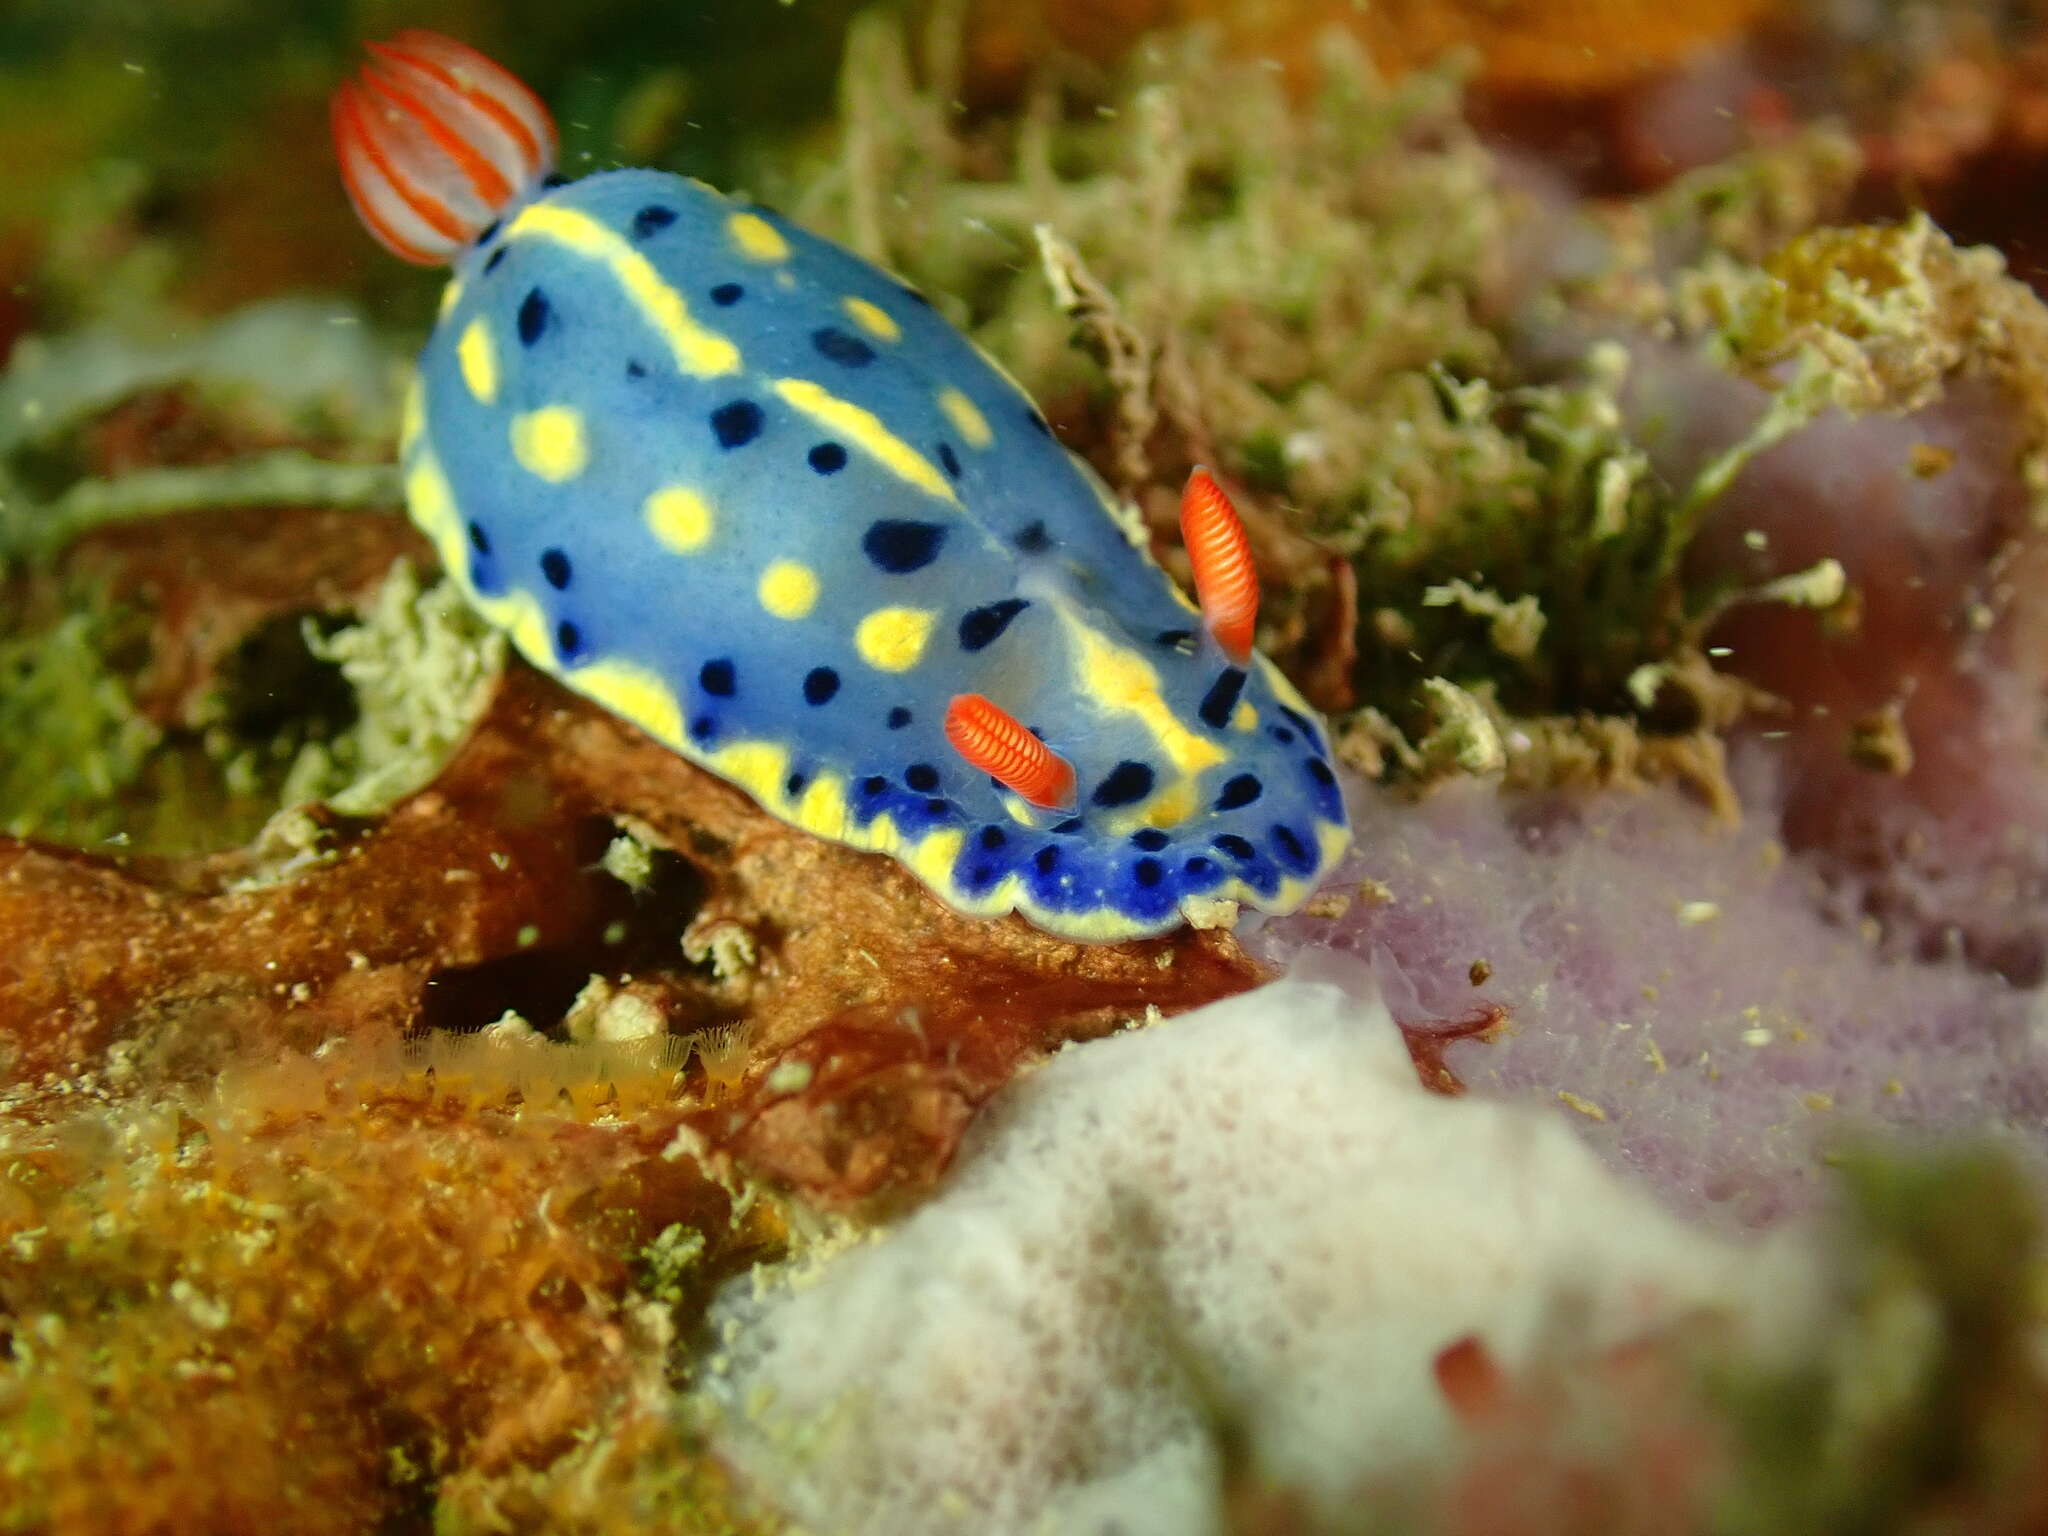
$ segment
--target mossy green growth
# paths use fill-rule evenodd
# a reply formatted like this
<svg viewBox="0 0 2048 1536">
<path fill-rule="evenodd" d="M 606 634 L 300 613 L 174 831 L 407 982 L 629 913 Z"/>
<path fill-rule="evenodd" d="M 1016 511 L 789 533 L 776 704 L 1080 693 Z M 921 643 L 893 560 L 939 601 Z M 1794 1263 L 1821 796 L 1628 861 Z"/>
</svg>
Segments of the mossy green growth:
<svg viewBox="0 0 2048 1536">
<path fill-rule="evenodd" d="M 1702 586 L 1684 560 L 1698 530 L 1745 463 L 1826 411 L 1906 410 L 1936 398 L 1956 376 L 1989 377 L 2018 402 L 2030 442 L 2023 469 L 2048 507 L 2048 346 L 2041 308 L 1986 252 L 1961 252 L 1922 218 L 1887 228 L 1835 228 L 1859 166 L 1855 144 L 1837 129 L 1808 128 L 1612 209 L 1560 211 L 1522 195 L 1465 123 L 1456 65 L 1388 78 L 1343 34 L 1324 41 L 1315 91 L 1299 98 L 1258 59 L 1227 57 L 1200 31 L 1151 41 L 1115 77 L 1049 67 L 1014 114 L 957 111 L 958 34 L 936 25 L 917 47 L 879 16 L 855 26 L 842 79 L 842 131 L 830 164 L 776 164 L 756 179 L 777 201 L 924 286 L 1046 405 L 1061 433 L 1143 509 L 1161 548 L 1173 548 L 1172 491 L 1190 463 L 1211 463 L 1242 487 L 1267 587 L 1260 641 L 1328 709 L 1367 705 L 1408 733 L 1424 733 L 1447 684 L 1487 700 L 1515 740 L 1618 729 L 1696 741 L 1700 763 L 1748 697 L 1701 649 L 1706 623 L 1733 601 L 1783 601 L 1796 594 Z M 1635 402 L 1659 355 L 1622 338 L 1676 342 L 1771 391 L 1763 419 L 1685 482 L 1653 473 L 1645 447 L 1667 427 Z M 1479 757 L 1428 753 L 1386 759 L 1425 776 Z"/>
<path fill-rule="evenodd" d="M 84 844 L 115 835 L 123 819 L 115 800 L 138 779 L 162 734 L 136 710 L 125 675 L 110 659 L 123 649 L 133 652 L 141 639 L 135 619 L 99 592 L 79 592 L 66 611 L 44 626 L 0 636 L 0 828 L 15 837 L 38 835 Z"/>
<path fill-rule="evenodd" d="M 1678 560 L 1713 486 L 1666 486 L 1623 421 L 1628 354 L 1611 342 L 1538 362 L 1513 338 L 1506 316 L 1549 309 L 1555 334 L 1571 333 L 1569 284 L 1533 300 L 1516 254 L 1550 221 L 1512 188 L 1462 117 L 1462 79 L 1456 64 L 1389 79 L 1341 32 L 1323 41 L 1315 94 L 1300 101 L 1259 60 L 1226 57 L 1199 31 L 1148 44 L 1114 85 L 1048 72 L 1016 116 L 968 121 L 951 108 L 958 61 L 936 29 L 918 67 L 895 24 L 878 18 L 855 27 L 845 68 L 838 163 L 763 174 L 798 215 L 928 286 L 1014 372 L 1171 545 L 1169 489 L 1190 462 L 1210 462 L 1246 488 L 1268 589 L 1260 640 L 1328 705 L 1369 704 L 1412 729 L 1424 726 L 1431 678 L 1484 692 L 1507 717 L 1583 711 L 1639 718 L 1627 678 L 1692 644 Z M 1825 208 L 1845 150 L 1833 143 L 1753 176 L 1695 188 L 1691 218 L 1745 239 Z M 1331 573 L 1333 551 L 1351 567 L 1341 584 Z"/>
</svg>

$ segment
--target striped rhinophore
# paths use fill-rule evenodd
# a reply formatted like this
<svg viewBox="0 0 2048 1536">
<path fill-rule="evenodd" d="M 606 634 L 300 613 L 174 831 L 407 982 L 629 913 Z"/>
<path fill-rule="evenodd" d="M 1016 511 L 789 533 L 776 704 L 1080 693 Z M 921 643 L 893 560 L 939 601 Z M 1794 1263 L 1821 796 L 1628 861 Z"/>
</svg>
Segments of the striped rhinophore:
<svg viewBox="0 0 2048 1536">
<path fill-rule="evenodd" d="M 1075 778 L 1072 768 L 1009 713 L 980 694 L 968 693 L 952 698 L 943 724 L 947 740 L 969 765 L 993 777 L 1030 804 L 1046 809 L 1067 808 L 1073 803 Z"/>
<path fill-rule="evenodd" d="M 1243 525 L 1230 500 L 1205 467 L 1195 467 L 1184 489 L 1181 510 L 1181 527 L 1205 624 L 1222 649 L 1240 665 L 1248 658 L 1253 644 L 1259 596 L 1257 573 Z"/>
<path fill-rule="evenodd" d="M 356 78 L 341 84 L 331 100 L 331 127 L 346 189 L 362 221 L 384 246 L 402 259 L 424 266 L 449 263 L 498 220 L 511 203 L 534 190 L 553 167 L 557 146 L 556 131 L 544 106 L 522 82 L 481 54 L 453 40 L 417 28 L 368 46 L 370 58 Z"/>
</svg>

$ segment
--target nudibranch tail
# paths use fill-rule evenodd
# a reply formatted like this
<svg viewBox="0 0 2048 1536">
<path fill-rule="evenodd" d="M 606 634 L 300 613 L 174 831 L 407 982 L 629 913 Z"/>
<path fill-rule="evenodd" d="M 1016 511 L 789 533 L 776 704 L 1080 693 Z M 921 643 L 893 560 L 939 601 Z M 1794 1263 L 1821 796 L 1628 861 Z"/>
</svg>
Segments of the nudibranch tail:
<svg viewBox="0 0 2048 1536">
<path fill-rule="evenodd" d="M 404 260 L 428 266 L 450 262 L 552 169 L 558 142 L 552 122 L 540 100 L 515 77 L 465 44 L 415 28 L 368 47 L 371 58 L 356 78 L 342 83 L 331 100 L 330 124 L 345 184 L 360 218 L 382 245 Z"/>
<path fill-rule="evenodd" d="M 1192 567 L 1199 602 L 1208 629 L 1231 659 L 1242 665 L 1252 649 L 1259 598 L 1258 578 L 1244 527 L 1229 498 L 1206 469 L 1195 467 L 1184 489 L 1181 511 L 1182 534 Z"/>
<path fill-rule="evenodd" d="M 1025 801 L 1045 809 L 1069 808 L 1074 803 L 1075 777 L 1072 767 L 1014 717 L 982 695 L 969 693 L 952 698 L 943 723 L 947 740 L 969 765 L 990 775 Z"/>
</svg>

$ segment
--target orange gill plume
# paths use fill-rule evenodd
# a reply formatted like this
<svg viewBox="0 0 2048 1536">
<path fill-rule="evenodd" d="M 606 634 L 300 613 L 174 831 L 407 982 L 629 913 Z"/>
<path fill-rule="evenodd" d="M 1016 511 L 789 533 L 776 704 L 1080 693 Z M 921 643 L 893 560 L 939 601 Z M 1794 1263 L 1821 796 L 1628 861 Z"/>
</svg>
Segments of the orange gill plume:
<svg viewBox="0 0 2048 1536">
<path fill-rule="evenodd" d="M 523 83 L 471 47 L 431 32 L 414 29 L 367 47 L 370 57 L 358 75 L 337 88 L 330 103 L 330 125 L 347 192 L 362 222 L 385 247 L 406 261 L 430 266 L 450 262 L 495 221 L 512 201 L 530 191 L 552 169 L 558 142 L 546 108 Z"/>
</svg>

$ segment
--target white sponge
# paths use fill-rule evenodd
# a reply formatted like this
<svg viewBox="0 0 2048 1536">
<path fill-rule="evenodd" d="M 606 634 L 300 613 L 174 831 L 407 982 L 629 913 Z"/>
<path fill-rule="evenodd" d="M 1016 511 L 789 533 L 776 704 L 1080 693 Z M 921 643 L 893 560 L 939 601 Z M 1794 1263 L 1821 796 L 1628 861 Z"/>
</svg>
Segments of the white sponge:
<svg viewBox="0 0 2048 1536">
<path fill-rule="evenodd" d="M 848 1252 L 802 1282 L 734 1286 L 714 1314 L 728 1345 L 710 1390 L 725 1410 L 719 1448 L 767 1495 L 813 1532 L 890 1533 L 1100 1531 L 1185 1535 L 1220 1530 L 1218 1460 L 1210 1431 L 1219 1407 L 1248 1425 L 1259 1467 L 1333 1510 L 1362 1478 L 1415 1463 L 1451 1432 L 1431 1366 L 1443 1347 L 1476 1332 L 1503 1364 L 1605 1347 L 1697 1307 L 1722 1307 L 1777 1334 L 1800 1326 L 1817 1290 L 1810 1248 L 1790 1237 L 1747 1248 L 1683 1226 L 1598 1164 L 1555 1115 L 1426 1093 L 1368 979 L 1304 974 L 1151 1028 L 1068 1050 L 990 1105 L 939 1195 L 883 1240 Z"/>
</svg>

